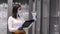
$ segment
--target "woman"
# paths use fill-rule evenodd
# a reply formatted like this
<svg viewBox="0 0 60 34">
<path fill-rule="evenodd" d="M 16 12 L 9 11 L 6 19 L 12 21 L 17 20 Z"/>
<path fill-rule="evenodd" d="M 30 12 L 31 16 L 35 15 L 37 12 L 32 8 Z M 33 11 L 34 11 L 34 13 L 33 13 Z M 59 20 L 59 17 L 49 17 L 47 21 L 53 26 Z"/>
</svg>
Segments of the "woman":
<svg viewBox="0 0 60 34">
<path fill-rule="evenodd" d="M 25 21 L 24 18 L 20 17 L 19 14 L 19 13 L 21 9 L 21 5 L 17 4 L 13 6 L 12 14 L 13 15 L 9 17 L 8 22 L 8 28 L 11 33 L 12 31 L 12 34 L 25 34 L 27 33 L 23 30 L 23 26 L 22 26 Z"/>
</svg>

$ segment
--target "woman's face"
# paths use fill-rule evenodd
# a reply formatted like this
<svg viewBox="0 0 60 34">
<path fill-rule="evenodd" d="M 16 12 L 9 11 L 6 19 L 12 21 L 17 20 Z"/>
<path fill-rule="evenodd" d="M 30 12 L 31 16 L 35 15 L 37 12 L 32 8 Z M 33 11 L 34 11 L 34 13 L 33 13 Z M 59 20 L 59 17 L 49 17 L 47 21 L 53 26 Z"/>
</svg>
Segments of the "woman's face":
<svg viewBox="0 0 60 34">
<path fill-rule="evenodd" d="M 21 6 L 18 5 L 18 14 L 22 13 L 21 12 Z"/>
<path fill-rule="evenodd" d="M 19 7 L 18 10 L 18 14 L 22 13 L 21 12 L 21 7 Z"/>
</svg>

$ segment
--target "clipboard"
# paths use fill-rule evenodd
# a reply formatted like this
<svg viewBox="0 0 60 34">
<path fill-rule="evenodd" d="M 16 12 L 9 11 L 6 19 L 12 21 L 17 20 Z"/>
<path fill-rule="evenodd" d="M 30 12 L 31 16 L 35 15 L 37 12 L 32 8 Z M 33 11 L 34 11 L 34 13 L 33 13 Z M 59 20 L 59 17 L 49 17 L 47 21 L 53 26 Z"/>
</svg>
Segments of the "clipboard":
<svg viewBox="0 0 60 34">
<path fill-rule="evenodd" d="M 29 27 L 30 24 L 34 22 L 34 20 L 28 20 L 27 22 L 26 20 L 22 26 L 24 27 L 22 28 Z"/>
</svg>

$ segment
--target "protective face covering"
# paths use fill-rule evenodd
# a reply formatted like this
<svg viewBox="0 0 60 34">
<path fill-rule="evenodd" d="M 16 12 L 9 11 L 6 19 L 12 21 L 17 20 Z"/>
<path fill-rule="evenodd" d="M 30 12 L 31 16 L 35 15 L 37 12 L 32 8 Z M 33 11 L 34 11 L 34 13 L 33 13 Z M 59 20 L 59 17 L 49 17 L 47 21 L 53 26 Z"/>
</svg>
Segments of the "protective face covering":
<svg viewBox="0 0 60 34">
<path fill-rule="evenodd" d="M 22 15 L 22 11 L 20 10 L 18 10 L 18 15 L 21 16 Z"/>
</svg>

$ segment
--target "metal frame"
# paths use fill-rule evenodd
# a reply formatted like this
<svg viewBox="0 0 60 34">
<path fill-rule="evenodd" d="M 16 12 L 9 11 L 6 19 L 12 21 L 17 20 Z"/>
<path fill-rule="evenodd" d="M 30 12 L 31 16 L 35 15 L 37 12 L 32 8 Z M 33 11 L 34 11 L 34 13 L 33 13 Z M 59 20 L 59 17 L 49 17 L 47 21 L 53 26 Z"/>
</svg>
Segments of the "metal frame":
<svg viewBox="0 0 60 34">
<path fill-rule="evenodd" d="M 13 3 L 13 0 L 8 0 L 8 16 L 7 17 L 8 17 L 12 15 L 12 3 Z M 8 26 L 7 26 L 7 34 L 13 34 L 8 31 Z M 9 19 L 7 18 L 7 19 Z M 8 22 L 7 22 L 8 23 Z M 7 24 L 8 25 L 8 24 Z"/>
<path fill-rule="evenodd" d="M 36 3 L 35 10 L 37 14 L 37 20 L 35 25 L 36 27 L 36 33 L 34 34 L 40 34 L 41 33 L 40 30 L 41 19 L 40 21 L 41 17 L 41 0 L 36 0 Z"/>
<path fill-rule="evenodd" d="M 50 1 L 51 0 L 43 0 L 43 1 L 42 5 L 43 3 L 42 7 L 43 5 L 42 10 L 42 34 L 49 34 L 49 11 L 50 5 L 49 7 Z"/>
<path fill-rule="evenodd" d="M 59 15 L 58 15 L 58 12 L 59 12 L 59 0 L 50 0 L 50 15 L 49 15 L 49 34 L 59 34 Z M 57 25 L 58 25 L 58 26 Z M 56 26 L 57 26 L 57 27 Z"/>
</svg>

